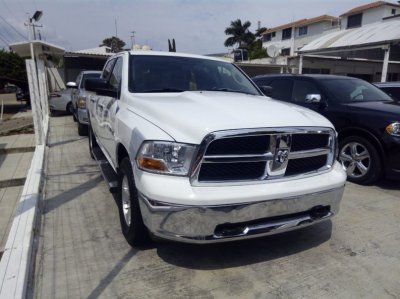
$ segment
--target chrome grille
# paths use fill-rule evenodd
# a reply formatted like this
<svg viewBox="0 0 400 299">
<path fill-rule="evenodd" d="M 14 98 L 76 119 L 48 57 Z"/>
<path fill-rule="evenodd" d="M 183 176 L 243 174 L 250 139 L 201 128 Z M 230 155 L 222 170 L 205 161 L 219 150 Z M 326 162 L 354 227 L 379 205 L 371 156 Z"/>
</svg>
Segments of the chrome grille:
<svg viewBox="0 0 400 299">
<path fill-rule="evenodd" d="M 334 162 L 336 137 L 334 130 L 327 128 L 281 128 L 275 129 L 236 130 L 215 132 L 210 134 L 203 140 L 192 172 L 191 181 L 193 185 L 228 183 L 253 182 L 269 180 L 296 178 L 303 175 L 312 175 L 316 173 L 329 170 Z"/>
</svg>

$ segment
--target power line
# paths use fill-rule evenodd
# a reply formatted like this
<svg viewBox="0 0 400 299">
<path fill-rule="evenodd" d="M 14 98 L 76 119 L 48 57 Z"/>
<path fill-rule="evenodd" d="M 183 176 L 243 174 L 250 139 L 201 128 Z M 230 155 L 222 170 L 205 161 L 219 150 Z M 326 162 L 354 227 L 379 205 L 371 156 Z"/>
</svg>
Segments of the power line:
<svg viewBox="0 0 400 299">
<path fill-rule="evenodd" d="M 8 47 L 9 43 L 5 38 L 3 38 L 0 34 L 0 40 L 2 40 L 4 44 L 6 44 Z"/>
<path fill-rule="evenodd" d="M 27 40 L 27 37 L 22 34 L 12 25 L 7 21 L 6 20 L 5 18 L 0 15 L 0 18 L 7 24 L 19 35 L 25 40 Z"/>
<path fill-rule="evenodd" d="M 4 6 L 15 19 L 18 19 L 14 13 L 9 7 L 4 0 L 2 0 L 2 2 Z"/>
</svg>

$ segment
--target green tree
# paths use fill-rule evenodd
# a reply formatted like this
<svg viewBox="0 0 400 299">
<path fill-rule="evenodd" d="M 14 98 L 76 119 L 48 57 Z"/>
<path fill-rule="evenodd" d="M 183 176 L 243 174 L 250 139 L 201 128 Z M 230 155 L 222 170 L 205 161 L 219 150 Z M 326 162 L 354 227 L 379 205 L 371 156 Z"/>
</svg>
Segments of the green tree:
<svg viewBox="0 0 400 299">
<path fill-rule="evenodd" d="M 112 37 L 106 38 L 105 38 L 99 46 L 106 46 L 110 47 L 112 52 L 115 53 L 122 51 L 126 43 L 117 37 L 113 36 Z"/>
<path fill-rule="evenodd" d="M 27 81 L 27 77 L 25 64 L 25 60 L 13 52 L 9 52 L 2 49 L 0 52 L 0 80 L 3 81 L 12 80 Z"/>
<path fill-rule="evenodd" d="M 257 29 L 255 34 L 256 40 L 250 45 L 249 50 L 249 57 L 251 60 L 254 59 L 258 59 L 268 57 L 267 51 L 266 50 L 262 45 L 262 33 L 266 31 L 268 29 L 264 27 L 260 27 L 262 28 Z"/>
<path fill-rule="evenodd" d="M 230 36 L 225 40 L 224 45 L 227 47 L 233 46 L 238 43 L 238 48 L 248 48 L 248 47 L 255 39 L 255 35 L 251 32 L 250 32 L 249 28 L 252 24 L 248 21 L 247 21 L 242 24 L 241 20 L 237 18 L 237 20 L 231 22 L 230 26 L 225 29 L 225 34 Z"/>
</svg>

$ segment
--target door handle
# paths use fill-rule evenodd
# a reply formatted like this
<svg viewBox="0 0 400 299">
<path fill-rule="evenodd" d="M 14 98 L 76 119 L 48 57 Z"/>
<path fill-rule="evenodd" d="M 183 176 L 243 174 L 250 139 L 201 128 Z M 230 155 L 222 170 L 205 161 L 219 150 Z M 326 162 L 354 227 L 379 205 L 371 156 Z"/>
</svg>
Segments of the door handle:
<svg viewBox="0 0 400 299">
<path fill-rule="evenodd" d="M 90 101 L 94 103 L 95 101 L 95 99 L 91 97 L 90 96 Z"/>
</svg>

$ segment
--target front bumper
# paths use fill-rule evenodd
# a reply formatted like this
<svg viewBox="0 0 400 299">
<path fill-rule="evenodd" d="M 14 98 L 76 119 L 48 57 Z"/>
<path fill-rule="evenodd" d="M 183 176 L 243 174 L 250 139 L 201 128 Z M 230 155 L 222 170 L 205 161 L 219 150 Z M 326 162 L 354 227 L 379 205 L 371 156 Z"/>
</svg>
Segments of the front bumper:
<svg viewBox="0 0 400 299">
<path fill-rule="evenodd" d="M 152 234 L 161 238 L 190 243 L 211 243 L 225 241 L 230 241 L 247 238 L 258 237 L 288 231 L 308 226 L 330 218 L 338 213 L 340 203 L 344 190 L 344 186 L 325 191 L 298 196 L 248 203 L 228 205 L 206 206 L 196 206 L 176 205 L 161 203 L 145 197 L 143 194 L 139 193 L 139 201 L 144 223 Z"/>
<path fill-rule="evenodd" d="M 77 116 L 79 117 L 77 117 L 80 124 L 88 125 L 88 114 L 87 109 L 78 108 L 77 111 Z"/>
</svg>

